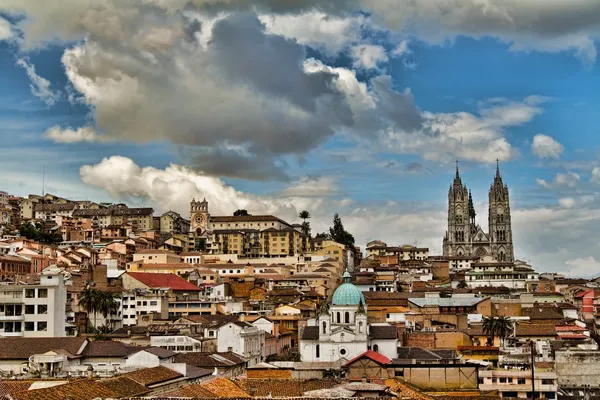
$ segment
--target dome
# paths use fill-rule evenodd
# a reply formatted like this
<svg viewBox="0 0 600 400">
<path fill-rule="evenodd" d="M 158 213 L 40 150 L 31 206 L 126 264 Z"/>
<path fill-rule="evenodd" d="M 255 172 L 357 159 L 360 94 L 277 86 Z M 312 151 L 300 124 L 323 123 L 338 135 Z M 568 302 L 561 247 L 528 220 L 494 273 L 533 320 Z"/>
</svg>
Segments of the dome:
<svg viewBox="0 0 600 400">
<path fill-rule="evenodd" d="M 332 301 L 332 305 L 353 305 L 357 306 L 362 303 L 364 306 L 366 303 L 364 297 L 362 293 L 355 285 L 351 283 L 351 275 L 346 271 L 343 276 L 343 282 L 336 290 L 333 295 Z"/>
</svg>

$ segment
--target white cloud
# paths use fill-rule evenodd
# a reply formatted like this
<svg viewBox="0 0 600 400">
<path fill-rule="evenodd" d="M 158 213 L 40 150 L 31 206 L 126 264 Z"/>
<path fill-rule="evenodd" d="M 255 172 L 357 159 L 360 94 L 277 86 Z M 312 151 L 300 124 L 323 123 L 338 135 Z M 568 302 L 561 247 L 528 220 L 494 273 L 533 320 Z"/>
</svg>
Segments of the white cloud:
<svg viewBox="0 0 600 400">
<path fill-rule="evenodd" d="M 336 183 L 332 177 L 304 177 L 293 182 L 286 188 L 279 193 L 279 197 L 326 197 L 335 195 L 339 193 L 339 190 Z"/>
<path fill-rule="evenodd" d="M 411 54 L 412 52 L 409 47 L 409 42 L 406 38 L 405 40 L 401 41 L 394 49 L 392 52 L 392 55 L 398 57 L 405 56 L 403 55 Z"/>
<path fill-rule="evenodd" d="M 11 39 L 13 37 L 14 33 L 12 29 L 11 24 L 5 19 L 0 16 L 0 41 L 7 40 Z"/>
<path fill-rule="evenodd" d="M 361 44 L 355 46 L 350 49 L 350 55 L 353 60 L 353 64 L 354 68 L 363 69 L 377 69 L 379 65 L 388 61 L 388 57 L 384 48 L 379 45 Z"/>
<path fill-rule="evenodd" d="M 595 256 L 590 256 L 586 257 L 579 257 L 574 259 L 568 260 L 564 263 L 568 266 L 566 270 L 562 271 L 562 273 L 568 276 L 577 277 L 594 277 L 600 275 L 600 261 L 596 260 Z"/>
<path fill-rule="evenodd" d="M 399 2 L 395 0 L 362 0 L 363 6 L 371 12 L 374 22 L 397 31 L 407 31 L 431 43 L 439 43 L 464 35 L 477 38 L 494 37 L 510 45 L 512 50 L 519 51 L 536 50 L 550 52 L 571 51 L 579 58 L 587 68 L 595 62 L 597 54 L 593 39 L 599 37 L 600 25 L 600 3 L 596 1 L 582 0 L 565 1 L 561 0 L 493 0 L 483 2 L 479 0 L 422 0 L 411 2 Z"/>
<path fill-rule="evenodd" d="M 60 97 L 60 93 L 52 91 L 50 82 L 46 79 L 38 75 L 35 70 L 35 66 L 31 64 L 28 60 L 21 58 L 17 60 L 17 64 L 23 68 L 24 68 L 30 80 L 30 85 L 31 93 L 43 101 L 46 105 L 51 106 L 55 104 Z"/>
<path fill-rule="evenodd" d="M 82 127 L 75 129 L 69 127 L 64 129 L 57 126 L 46 129 L 45 136 L 56 143 L 67 143 L 90 142 L 102 142 L 106 140 L 103 136 L 99 135 L 93 127 Z"/>
<path fill-rule="evenodd" d="M 363 26 L 368 24 L 368 19 L 361 15 L 346 17 L 332 16 L 320 11 L 313 11 L 300 14 L 268 14 L 259 16 L 260 20 L 266 25 L 268 31 L 277 34 L 296 39 L 300 43 L 324 51 L 330 55 L 335 55 L 341 52 L 350 45 L 357 42 L 361 39 L 361 31 Z"/>
<path fill-rule="evenodd" d="M 537 184 L 546 188 L 551 189 L 570 188 L 574 188 L 579 182 L 581 178 L 580 175 L 574 172 L 569 172 L 565 173 L 557 173 L 555 177 L 553 182 L 550 183 L 543 179 L 536 179 Z"/>
<path fill-rule="evenodd" d="M 600 167 L 594 167 L 591 172 L 591 182 L 596 184 L 600 184 Z"/>
<path fill-rule="evenodd" d="M 577 201 L 573 198 L 571 197 L 567 197 L 565 198 L 560 198 L 559 201 L 559 205 L 564 208 L 572 208 L 575 206 L 576 202 Z"/>
<path fill-rule="evenodd" d="M 529 97 L 520 102 L 509 101 L 505 99 L 498 99 L 482 104 L 478 115 L 464 112 L 450 113 L 437 113 L 425 112 L 425 130 L 420 134 L 416 134 L 393 130 L 388 130 L 383 138 L 383 142 L 388 148 L 400 153 L 417 154 L 422 154 L 425 159 L 436 161 L 448 161 L 456 159 L 468 160 L 485 163 L 492 163 L 497 159 L 505 161 L 513 157 L 516 152 L 504 136 L 504 130 L 510 127 L 522 125 L 530 121 L 543 111 L 539 106 L 544 101 L 537 97 Z"/>
<path fill-rule="evenodd" d="M 551 137 L 546 135 L 540 134 L 536 134 L 533 139 L 532 146 L 532 152 L 538 157 L 542 159 L 552 159 L 556 160 L 560 158 L 561 155 L 564 150 L 564 146 L 557 141 Z"/>
</svg>

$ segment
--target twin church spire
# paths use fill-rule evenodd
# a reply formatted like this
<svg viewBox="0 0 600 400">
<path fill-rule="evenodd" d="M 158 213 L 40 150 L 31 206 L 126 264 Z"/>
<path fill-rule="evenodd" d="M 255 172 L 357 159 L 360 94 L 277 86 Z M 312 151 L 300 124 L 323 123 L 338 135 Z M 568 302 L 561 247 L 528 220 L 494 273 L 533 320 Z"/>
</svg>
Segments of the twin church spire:
<svg viewBox="0 0 600 400">
<path fill-rule="evenodd" d="M 480 258 L 488 256 L 502 262 L 514 260 L 510 211 L 509 193 L 508 188 L 503 182 L 498 160 L 497 159 L 496 173 L 490 187 L 489 196 L 488 222 L 489 232 L 485 232 L 476 222 L 476 213 L 472 193 L 462 181 L 457 160 L 455 177 L 453 183 L 450 187 L 448 199 L 448 228 L 444 241 L 443 250 L 445 256 L 468 257 L 476 257 Z"/>
</svg>

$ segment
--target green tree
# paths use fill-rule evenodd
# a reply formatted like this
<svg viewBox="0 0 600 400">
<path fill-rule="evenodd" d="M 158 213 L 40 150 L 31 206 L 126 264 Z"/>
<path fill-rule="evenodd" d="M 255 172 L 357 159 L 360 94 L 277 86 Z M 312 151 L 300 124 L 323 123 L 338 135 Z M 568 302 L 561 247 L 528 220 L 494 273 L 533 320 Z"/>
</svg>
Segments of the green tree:
<svg viewBox="0 0 600 400">
<path fill-rule="evenodd" d="M 306 210 L 304 210 L 299 213 L 299 218 L 303 219 L 302 226 L 302 231 L 305 236 L 309 236 L 310 234 L 310 223 L 306 220 L 311 218 L 311 214 Z"/>
<path fill-rule="evenodd" d="M 320 233 L 317 233 L 315 236 L 316 239 L 328 239 L 330 238 L 328 233 L 324 232 Z"/>
<path fill-rule="evenodd" d="M 352 234 L 351 234 L 345 230 L 340 216 L 336 213 L 333 219 L 333 225 L 330 229 L 329 235 L 331 239 L 338 243 L 343 244 L 347 246 L 353 247 L 355 243 L 355 240 Z"/>
<path fill-rule="evenodd" d="M 118 309 L 119 303 L 118 303 L 114 294 L 110 292 L 102 291 L 97 291 L 97 299 L 98 303 L 97 305 L 98 311 L 102 314 L 105 319 L 111 317 Z M 112 318 L 110 318 L 109 324 L 112 324 Z"/>
<path fill-rule="evenodd" d="M 90 315 L 93 313 L 95 317 L 97 302 L 97 296 L 94 289 L 88 287 L 80 292 L 79 296 L 78 305 L 87 311 L 88 319 L 88 323 L 90 320 Z M 95 329 L 95 318 L 92 324 Z"/>
<path fill-rule="evenodd" d="M 461 280 L 457 285 L 457 288 L 460 289 L 467 289 L 468 287 L 468 285 L 465 280 Z"/>
<path fill-rule="evenodd" d="M 237 209 L 233 214 L 233 216 L 247 216 L 249 215 L 247 210 L 243 209 Z"/>
<path fill-rule="evenodd" d="M 484 334 L 488 336 L 492 339 L 492 343 L 495 337 L 499 337 L 502 343 L 507 338 L 510 333 L 512 329 L 512 321 L 508 317 L 504 316 L 498 317 L 484 317 L 482 326 Z"/>
</svg>

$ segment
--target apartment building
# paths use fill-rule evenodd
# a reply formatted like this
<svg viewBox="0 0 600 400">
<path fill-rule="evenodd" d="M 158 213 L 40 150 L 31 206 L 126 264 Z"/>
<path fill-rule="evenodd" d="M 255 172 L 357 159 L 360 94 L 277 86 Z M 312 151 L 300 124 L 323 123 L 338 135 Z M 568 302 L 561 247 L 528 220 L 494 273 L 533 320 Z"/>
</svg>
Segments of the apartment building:
<svg viewBox="0 0 600 400">
<path fill-rule="evenodd" d="M 65 318 L 67 294 L 67 289 L 65 285 L 65 276 L 63 271 L 55 267 L 49 267 L 40 273 L 40 283 L 33 285 L 0 285 L 0 337 L 66 337 L 66 325 Z"/>
<path fill-rule="evenodd" d="M 525 263 L 517 261 L 515 262 L 501 262 L 486 260 L 471 264 L 471 270 L 465 272 L 465 280 L 470 288 L 474 288 L 487 286 L 498 287 L 502 286 L 517 290 L 526 290 L 527 282 L 538 281 L 539 274 L 530 266 Z"/>
<path fill-rule="evenodd" d="M 66 203 L 57 203 L 45 204 L 47 203 L 36 204 L 34 208 L 34 218 L 47 221 L 55 221 L 61 217 L 72 217 L 75 210 L 79 208 L 79 204 L 72 202 L 68 202 Z"/>
<path fill-rule="evenodd" d="M 131 224 L 134 229 L 139 231 L 152 230 L 154 226 L 153 219 L 153 208 L 130 208 L 123 204 L 119 204 L 108 207 L 79 209 L 75 210 L 72 214 L 73 217 L 92 219 L 101 229 L 113 225 L 121 225 L 125 223 Z"/>
<path fill-rule="evenodd" d="M 179 255 L 167 250 L 159 249 L 148 249 L 137 252 L 133 256 L 133 262 L 141 262 L 144 264 L 177 264 L 182 263 L 182 257 Z"/>
<path fill-rule="evenodd" d="M 234 322 L 230 322 L 218 328 L 217 341 L 218 352 L 233 352 L 242 356 L 248 360 L 248 367 L 251 367 L 263 361 L 262 358 L 266 332 L 258 328 L 247 322 L 239 321 Z"/>
<path fill-rule="evenodd" d="M 300 231 L 290 228 L 278 229 L 272 227 L 261 230 L 257 229 L 219 229 L 213 230 L 208 242 L 208 249 L 211 254 L 234 254 L 240 257 L 258 258 L 259 257 L 275 257 L 296 256 L 305 253 L 307 249 L 307 239 Z"/>
<path fill-rule="evenodd" d="M 13 279 L 18 276 L 24 276 L 30 273 L 31 269 L 31 262 L 26 258 L 20 256 L 14 255 L 0 255 L 0 280 L 8 280 Z"/>
<path fill-rule="evenodd" d="M 185 219 L 179 214 L 173 211 L 168 211 L 161 216 L 159 222 L 159 228 L 161 233 L 168 233 L 172 234 L 177 233 L 188 233 L 190 230 L 190 221 Z"/>
</svg>

